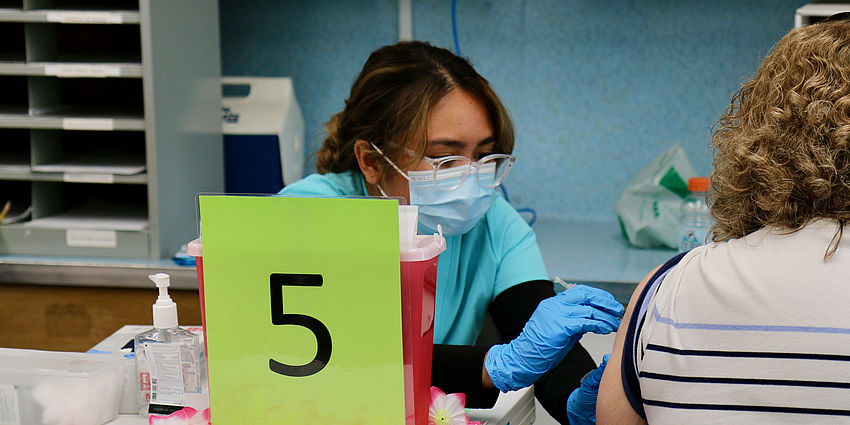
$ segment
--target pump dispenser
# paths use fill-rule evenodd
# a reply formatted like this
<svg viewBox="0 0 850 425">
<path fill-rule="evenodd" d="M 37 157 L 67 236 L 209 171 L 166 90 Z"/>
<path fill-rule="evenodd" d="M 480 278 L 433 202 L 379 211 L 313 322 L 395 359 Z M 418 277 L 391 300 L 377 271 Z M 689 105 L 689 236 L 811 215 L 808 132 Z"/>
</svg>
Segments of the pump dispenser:
<svg viewBox="0 0 850 425">
<path fill-rule="evenodd" d="M 178 326 L 177 311 L 177 305 L 171 298 L 168 293 L 168 288 L 170 285 L 170 275 L 163 273 L 156 273 L 158 274 L 149 275 L 149 279 L 153 281 L 159 289 L 159 295 L 153 307 L 153 324 L 155 328 L 160 329 L 172 328 Z"/>
<path fill-rule="evenodd" d="M 167 415 L 188 405 L 200 411 L 210 405 L 204 389 L 206 384 L 204 363 L 198 336 L 178 326 L 177 306 L 168 293 L 170 282 L 170 275 L 163 273 L 149 275 L 149 279 L 155 283 L 160 293 L 152 307 L 154 328 L 137 335 L 134 340 L 136 365 L 139 375 L 139 412 L 143 415 L 156 414 Z"/>
</svg>

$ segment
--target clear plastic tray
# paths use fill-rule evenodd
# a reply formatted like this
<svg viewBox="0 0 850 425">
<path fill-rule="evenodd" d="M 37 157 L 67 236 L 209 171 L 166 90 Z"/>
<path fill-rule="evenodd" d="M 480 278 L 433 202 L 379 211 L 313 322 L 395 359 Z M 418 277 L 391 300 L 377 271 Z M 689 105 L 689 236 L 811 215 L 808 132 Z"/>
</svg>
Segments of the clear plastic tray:
<svg viewBox="0 0 850 425">
<path fill-rule="evenodd" d="M 0 416 L 12 425 L 46 425 L 71 423 L 82 425 L 101 425 L 117 417 L 124 375 L 121 357 L 109 355 L 0 348 L 0 400 L 5 400 L 0 405 Z"/>
</svg>

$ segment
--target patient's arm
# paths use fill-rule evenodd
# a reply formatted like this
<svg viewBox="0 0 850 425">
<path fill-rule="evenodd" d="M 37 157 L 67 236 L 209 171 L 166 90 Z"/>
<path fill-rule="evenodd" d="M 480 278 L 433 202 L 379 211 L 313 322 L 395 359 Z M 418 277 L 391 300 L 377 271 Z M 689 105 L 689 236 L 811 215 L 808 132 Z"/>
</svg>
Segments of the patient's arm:
<svg viewBox="0 0 850 425">
<path fill-rule="evenodd" d="M 610 424 L 616 425 L 647 424 L 633 409 L 624 392 L 621 376 L 621 365 L 624 343 L 631 317 L 638 298 L 648 280 L 654 275 L 659 267 L 655 268 L 639 284 L 633 294 L 627 307 L 619 329 L 616 336 L 612 353 L 603 375 L 598 392 L 596 417 L 598 425 Z"/>
</svg>

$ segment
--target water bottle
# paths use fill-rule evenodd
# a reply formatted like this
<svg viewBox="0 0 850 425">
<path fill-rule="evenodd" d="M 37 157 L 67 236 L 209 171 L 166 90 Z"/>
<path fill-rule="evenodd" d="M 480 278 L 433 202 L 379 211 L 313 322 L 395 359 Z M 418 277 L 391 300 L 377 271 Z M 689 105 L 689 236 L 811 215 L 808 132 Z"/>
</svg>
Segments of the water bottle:
<svg viewBox="0 0 850 425">
<path fill-rule="evenodd" d="M 679 252 L 687 251 L 706 243 L 708 234 L 712 224 L 712 220 L 706 199 L 706 196 L 709 190 L 709 179 L 705 177 L 695 177 L 689 179 L 688 184 L 689 194 L 683 203 L 681 209 L 682 213 L 679 230 Z"/>
</svg>

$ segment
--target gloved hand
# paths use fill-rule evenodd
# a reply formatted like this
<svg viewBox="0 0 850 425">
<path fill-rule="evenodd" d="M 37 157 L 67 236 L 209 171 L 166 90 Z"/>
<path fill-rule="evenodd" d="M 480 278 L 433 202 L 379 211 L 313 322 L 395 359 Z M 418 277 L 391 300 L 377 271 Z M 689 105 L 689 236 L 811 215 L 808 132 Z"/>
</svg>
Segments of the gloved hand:
<svg viewBox="0 0 850 425">
<path fill-rule="evenodd" d="M 574 390 L 568 398 L 566 409 L 570 425 L 595 425 L 596 421 L 596 404 L 599 386 L 603 373 L 608 361 L 610 354 L 606 354 L 598 368 L 591 371 L 582 379 L 580 387 Z"/>
<path fill-rule="evenodd" d="M 584 333 L 591 332 L 601 334 L 607 334 L 617 329 L 624 310 L 623 305 L 616 301 L 612 295 L 600 289 L 579 285 L 544 300 L 540 303 L 518 337 L 509 343 L 492 346 L 485 360 L 485 368 L 495 386 L 502 391 L 511 391 L 531 385 L 544 373 L 560 362 Z"/>
</svg>

